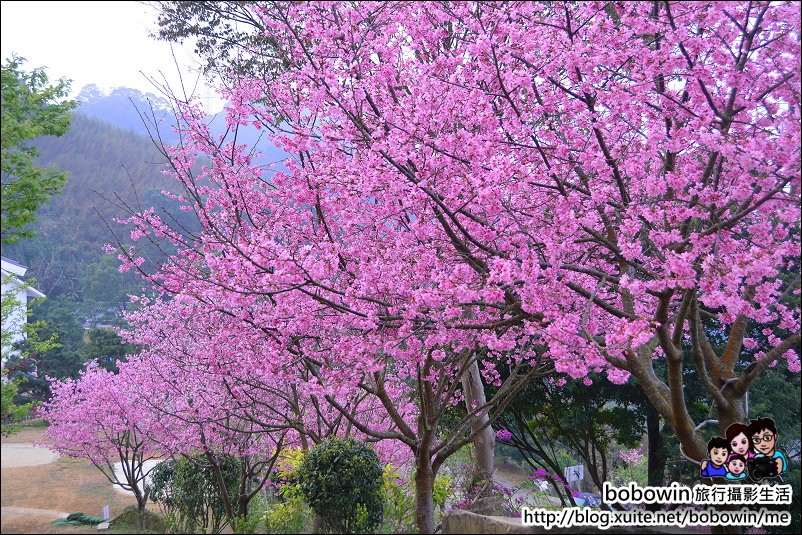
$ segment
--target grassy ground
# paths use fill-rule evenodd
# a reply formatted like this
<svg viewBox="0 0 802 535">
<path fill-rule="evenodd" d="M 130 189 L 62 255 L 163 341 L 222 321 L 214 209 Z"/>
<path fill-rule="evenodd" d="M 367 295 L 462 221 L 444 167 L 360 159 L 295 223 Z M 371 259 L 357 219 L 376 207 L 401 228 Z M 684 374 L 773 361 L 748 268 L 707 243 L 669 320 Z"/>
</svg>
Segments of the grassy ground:
<svg viewBox="0 0 802 535">
<path fill-rule="evenodd" d="M 0 476 L 1 489 L 0 500 L 2 511 L 0 518 L 0 530 L 3 534 L 24 533 L 68 533 L 72 534 L 98 533 L 95 526 L 78 527 L 74 526 L 57 527 L 50 524 L 61 515 L 78 511 L 94 516 L 100 516 L 104 505 L 109 504 L 111 516 L 116 516 L 127 506 L 136 505 L 135 499 L 131 496 L 115 491 L 102 474 L 85 460 L 60 458 L 54 462 L 37 466 L 3 467 Z M 28 444 L 41 437 L 44 432 L 44 428 L 24 428 L 18 435 L 2 438 L 2 444 Z"/>
</svg>

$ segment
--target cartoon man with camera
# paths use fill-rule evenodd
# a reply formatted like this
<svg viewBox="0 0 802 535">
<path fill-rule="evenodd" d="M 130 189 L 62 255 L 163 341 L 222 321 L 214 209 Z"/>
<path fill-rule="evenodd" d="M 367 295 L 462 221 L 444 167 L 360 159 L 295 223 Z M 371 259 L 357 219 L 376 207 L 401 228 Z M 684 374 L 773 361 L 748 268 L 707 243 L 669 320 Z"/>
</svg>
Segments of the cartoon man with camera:
<svg viewBox="0 0 802 535">
<path fill-rule="evenodd" d="M 752 420 L 747 427 L 747 436 L 751 436 L 755 451 L 755 456 L 749 462 L 750 469 L 749 473 L 752 480 L 756 481 L 765 478 L 778 476 L 788 469 L 788 462 L 784 453 L 776 449 L 778 435 L 773 418 L 761 418 L 756 420 Z"/>
</svg>

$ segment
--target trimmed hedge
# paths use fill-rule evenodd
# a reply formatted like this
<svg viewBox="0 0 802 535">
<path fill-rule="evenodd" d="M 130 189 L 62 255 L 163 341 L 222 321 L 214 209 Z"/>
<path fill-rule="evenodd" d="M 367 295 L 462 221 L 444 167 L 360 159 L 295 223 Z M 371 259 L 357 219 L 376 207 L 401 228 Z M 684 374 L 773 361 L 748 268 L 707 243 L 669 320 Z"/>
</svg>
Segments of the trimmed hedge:
<svg viewBox="0 0 802 535">
<path fill-rule="evenodd" d="M 317 446 L 306 455 L 297 473 L 299 485 L 307 502 L 319 517 L 322 522 L 324 530 L 334 533 L 368 533 L 375 532 L 382 522 L 384 506 L 382 490 L 382 478 L 383 470 L 377 454 L 367 444 L 351 439 L 341 439 L 335 438 Z"/>
</svg>

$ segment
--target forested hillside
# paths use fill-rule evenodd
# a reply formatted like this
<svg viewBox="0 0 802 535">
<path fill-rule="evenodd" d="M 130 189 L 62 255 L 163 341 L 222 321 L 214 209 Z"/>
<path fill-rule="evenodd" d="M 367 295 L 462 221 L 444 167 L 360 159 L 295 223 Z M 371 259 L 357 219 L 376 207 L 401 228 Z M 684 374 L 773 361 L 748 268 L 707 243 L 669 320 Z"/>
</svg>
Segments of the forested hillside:
<svg viewBox="0 0 802 535">
<path fill-rule="evenodd" d="M 171 178 L 162 174 L 163 158 L 151 140 L 130 130 L 87 115 L 80 110 L 72 114 L 70 131 L 62 137 L 40 137 L 34 144 L 41 153 L 36 164 L 56 167 L 68 173 L 67 183 L 63 191 L 40 208 L 34 226 L 37 236 L 3 247 L 3 255 L 29 266 L 28 275 L 36 280 L 35 286 L 47 295 L 46 301 L 33 305 L 31 321 L 45 320 L 46 324 L 40 333 L 45 339 L 57 333 L 59 346 L 23 362 L 10 362 L 13 377 L 19 374 L 28 378 L 20 389 L 26 399 L 45 399 L 48 395 L 48 387 L 44 377 L 75 377 L 85 361 L 96 359 L 110 368 L 134 348 L 122 345 L 118 336 L 106 327 L 120 322 L 119 314 L 128 304 L 128 294 L 139 292 L 140 282 L 134 273 L 119 273 L 117 256 L 103 253 L 103 244 L 114 241 L 113 232 L 125 243 L 127 231 L 112 220 L 125 214 L 124 205 L 146 205 L 175 210 L 174 202 L 160 193 L 171 188 Z M 133 110 L 133 105 L 129 100 L 127 106 Z"/>
<path fill-rule="evenodd" d="M 117 257 L 103 253 L 103 244 L 115 241 L 114 233 L 124 244 L 128 238 L 126 229 L 112 220 L 125 215 L 125 207 L 153 206 L 178 213 L 176 202 L 161 194 L 162 189 L 172 189 L 172 178 L 163 174 L 164 159 L 152 141 L 141 132 L 146 132 L 136 110 L 149 106 L 148 97 L 135 90 L 118 90 L 108 97 L 87 94 L 81 107 L 72 114 L 69 132 L 61 137 L 40 137 L 33 144 L 42 153 L 35 163 L 47 167 L 54 166 L 68 174 L 65 189 L 40 208 L 34 226 L 36 236 L 2 248 L 3 255 L 29 266 L 28 276 L 35 279 L 35 286 L 47 295 L 47 299 L 33 306 L 30 321 L 44 320 L 47 325 L 40 330 L 40 336 L 46 339 L 55 333 L 58 337 L 58 347 L 21 362 L 10 361 L 11 376 L 27 377 L 20 390 L 24 399 L 44 399 L 49 395 L 46 377 L 75 377 L 85 361 L 94 359 L 111 368 L 135 348 L 121 344 L 119 337 L 106 326 L 120 324 L 120 314 L 128 305 L 128 294 L 139 293 L 141 282 L 134 273 L 119 273 Z M 180 212 L 186 224 L 188 214 Z"/>
<path fill-rule="evenodd" d="M 34 226 L 36 236 L 3 247 L 3 254 L 30 267 L 27 275 L 34 279 L 36 287 L 47 295 L 47 299 L 33 306 L 30 321 L 44 320 L 47 324 L 38 331 L 43 340 L 56 333 L 59 345 L 43 353 L 29 352 L 32 358 L 8 363 L 11 377 L 26 377 L 20 388 L 23 399 L 43 400 L 49 395 L 46 377 L 75 377 L 85 361 L 95 359 L 111 368 L 135 348 L 123 345 L 116 333 L 105 327 L 120 322 L 119 313 L 127 307 L 129 293 L 138 293 L 140 284 L 133 273 L 119 273 L 117 257 L 103 253 L 103 244 L 113 241 L 112 229 L 124 243 L 127 237 L 124 228 L 112 219 L 124 215 L 123 204 L 162 206 L 173 201 L 159 193 L 170 186 L 170 178 L 162 174 L 163 158 L 150 139 L 77 111 L 72 114 L 69 132 L 61 137 L 41 137 L 33 145 L 42 153 L 36 163 L 47 167 L 54 166 L 68 174 L 65 189 L 40 208 Z"/>
<path fill-rule="evenodd" d="M 110 305 L 126 296 L 115 291 L 124 284 L 121 276 L 118 284 L 107 284 L 103 295 L 92 295 L 92 280 L 85 280 L 106 265 L 116 271 L 111 262 L 103 261 L 102 245 L 112 239 L 109 224 L 118 234 L 123 228 L 113 223 L 112 218 L 124 215 L 120 203 L 159 205 L 169 200 L 160 194 L 160 190 L 170 186 L 170 178 L 162 174 L 163 158 L 149 139 L 78 112 L 73 114 L 69 133 L 59 138 L 43 137 L 35 144 L 42 154 L 38 162 L 43 165 L 54 165 L 68 173 L 68 180 L 63 192 L 41 208 L 36 225 L 37 236 L 7 249 L 4 254 L 29 266 L 39 288 L 50 297 L 69 296 L 81 304 L 88 299 Z"/>
<path fill-rule="evenodd" d="M 159 134 L 164 143 L 177 142 L 170 126 L 175 122 L 168 101 L 133 89 L 119 88 L 104 96 L 95 86 L 86 86 L 78 98 L 80 105 L 72 115 L 69 133 L 59 137 L 41 137 L 33 144 L 41 153 L 37 165 L 54 166 L 69 173 L 64 191 L 40 208 L 33 228 L 38 233 L 34 237 L 3 248 L 3 255 L 29 266 L 28 275 L 36 280 L 34 285 L 48 296 L 43 303 L 34 305 L 31 321 L 45 320 L 48 326 L 40 333 L 45 338 L 56 332 L 61 346 L 36 357 L 36 362 L 16 363 L 16 373 L 37 372 L 38 378 L 29 376 L 24 391 L 33 398 L 44 399 L 48 394 L 44 376 L 62 377 L 75 376 L 85 360 L 96 358 L 110 367 L 133 348 L 121 346 L 119 338 L 104 327 L 121 323 L 120 313 L 129 305 L 128 294 L 140 294 L 141 280 L 135 273 L 119 273 L 117 256 L 103 253 L 103 245 L 118 240 L 125 244 L 129 232 L 113 219 L 126 216 L 126 206 L 137 210 L 153 206 L 160 212 L 166 210 L 188 230 L 196 226 L 192 213 L 179 210 L 177 202 L 161 194 L 162 190 L 175 190 L 174 179 L 163 174 L 165 160 L 148 135 L 154 121 L 160 121 Z M 260 146 L 265 154 L 258 160 L 265 165 L 280 161 L 285 154 L 263 140 L 263 133 L 253 128 L 244 128 L 236 135 L 239 142 Z M 225 122 L 220 117 L 208 117 L 213 133 L 222 134 Z M 151 255 L 159 255 L 158 251 L 146 251 Z"/>
</svg>

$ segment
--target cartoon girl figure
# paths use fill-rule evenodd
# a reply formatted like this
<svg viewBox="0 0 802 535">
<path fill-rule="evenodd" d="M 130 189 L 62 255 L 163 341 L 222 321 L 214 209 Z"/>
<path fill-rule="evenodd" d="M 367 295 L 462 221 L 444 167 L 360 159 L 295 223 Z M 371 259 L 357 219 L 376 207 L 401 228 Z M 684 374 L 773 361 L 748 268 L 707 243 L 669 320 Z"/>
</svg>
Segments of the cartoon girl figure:
<svg viewBox="0 0 802 535">
<path fill-rule="evenodd" d="M 747 432 L 747 426 L 740 423 L 733 423 L 726 429 L 726 437 L 730 452 L 727 460 L 727 464 L 733 456 L 738 455 L 742 456 L 747 462 L 755 456 L 754 445 L 750 436 Z"/>
</svg>

